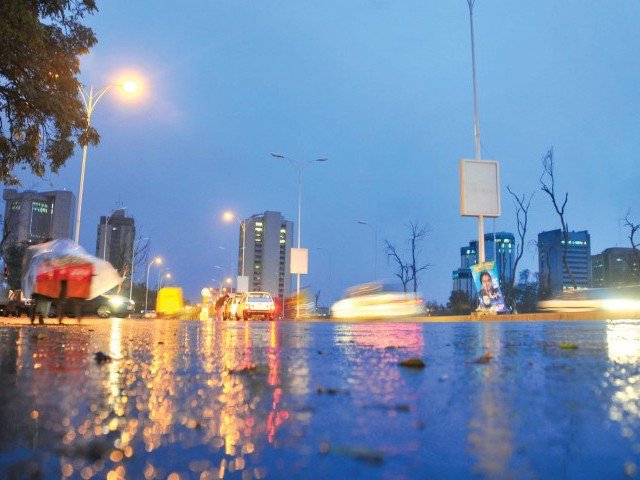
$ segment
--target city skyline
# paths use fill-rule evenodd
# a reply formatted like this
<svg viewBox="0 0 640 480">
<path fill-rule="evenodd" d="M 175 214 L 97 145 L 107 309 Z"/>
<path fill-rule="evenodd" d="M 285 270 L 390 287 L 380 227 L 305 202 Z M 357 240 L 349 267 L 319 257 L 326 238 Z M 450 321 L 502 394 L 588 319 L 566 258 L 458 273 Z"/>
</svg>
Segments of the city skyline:
<svg viewBox="0 0 640 480">
<path fill-rule="evenodd" d="M 107 97 L 93 121 L 103 138 L 90 155 L 82 221 L 91 223 L 118 197 L 125 199 L 143 235 L 152 237 L 153 252 L 169 259 L 192 299 L 212 275 L 210 266 L 229 263 L 237 247 L 236 235 L 219 220 L 219 211 L 229 208 L 242 213 L 277 209 L 288 218 L 296 218 L 296 178 L 288 167 L 269 158 L 270 151 L 286 151 L 299 160 L 325 156 L 332 159 L 325 167 L 305 172 L 302 246 L 310 250 L 310 275 L 303 277 L 303 285 L 324 283 L 330 273 L 319 247 L 333 255 L 333 299 L 347 286 L 371 280 L 371 234 L 356 223 L 361 219 L 377 226 L 380 240 L 404 241 L 403 225 L 410 220 L 431 224 L 432 232 L 425 246 L 425 260 L 434 265 L 422 278 L 420 290 L 426 298 L 446 302 L 459 246 L 476 237 L 474 220 L 459 217 L 457 161 L 473 156 L 473 124 L 467 11 L 464 3 L 443 5 L 368 3 L 346 7 L 332 1 L 322 5 L 285 5 L 273 12 L 267 6 L 209 5 L 205 8 L 183 7 L 189 31 L 206 38 L 197 48 L 185 48 L 192 36 L 180 25 L 161 33 L 135 20 L 148 7 L 133 4 L 128 11 L 106 4 L 88 21 L 101 42 L 82 60 L 83 82 L 102 85 L 123 63 L 148 73 L 150 98 L 131 109 Z M 496 220 L 496 231 L 514 231 L 515 218 L 506 185 L 523 194 L 539 190 L 540 161 L 548 146 L 555 146 L 558 189 L 569 192 L 568 219 L 571 230 L 587 229 L 592 234 L 592 252 L 629 244 L 618 220 L 638 203 L 633 174 L 616 181 L 608 172 L 632 171 L 639 140 L 634 130 L 640 68 L 632 61 L 640 11 L 634 2 L 621 2 L 615 10 L 597 5 L 586 11 L 548 1 L 530 5 L 505 2 L 478 3 L 475 10 L 480 112 L 484 157 L 501 161 L 503 216 Z M 25 188 L 78 190 L 79 149 L 57 176 L 48 173 L 44 181 L 20 174 Z M 529 236 L 560 226 L 547 199 L 538 192 L 532 205 Z M 535 247 L 528 246 L 520 268 L 536 269 Z M 85 228 L 79 242 L 87 248 L 94 244 L 92 228 Z M 157 8 L 149 18 L 164 23 L 170 9 Z M 381 257 L 379 277 L 392 278 L 393 270 Z M 486 232 L 492 232 L 492 221 L 486 221 Z M 142 40 L 131 45 L 133 35 Z"/>
</svg>

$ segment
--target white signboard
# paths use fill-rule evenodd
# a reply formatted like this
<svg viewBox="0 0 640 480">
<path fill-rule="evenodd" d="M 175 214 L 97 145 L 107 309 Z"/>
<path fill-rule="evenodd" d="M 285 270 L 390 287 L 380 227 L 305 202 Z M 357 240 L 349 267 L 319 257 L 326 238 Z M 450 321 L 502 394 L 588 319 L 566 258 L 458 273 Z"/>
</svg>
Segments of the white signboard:
<svg viewBox="0 0 640 480">
<path fill-rule="evenodd" d="M 304 248 L 291 248 L 291 252 L 290 271 L 291 274 L 301 274 L 306 275 L 308 272 L 308 249 Z"/>
<path fill-rule="evenodd" d="M 499 164 L 495 161 L 481 161 L 462 159 L 460 162 L 460 194 L 461 216 L 470 216 L 499 217 L 501 214 L 500 191 L 499 172 Z"/>
<path fill-rule="evenodd" d="M 238 276 L 236 285 L 237 287 L 236 289 L 237 293 L 245 293 L 249 291 L 249 277 L 247 276 Z"/>
</svg>

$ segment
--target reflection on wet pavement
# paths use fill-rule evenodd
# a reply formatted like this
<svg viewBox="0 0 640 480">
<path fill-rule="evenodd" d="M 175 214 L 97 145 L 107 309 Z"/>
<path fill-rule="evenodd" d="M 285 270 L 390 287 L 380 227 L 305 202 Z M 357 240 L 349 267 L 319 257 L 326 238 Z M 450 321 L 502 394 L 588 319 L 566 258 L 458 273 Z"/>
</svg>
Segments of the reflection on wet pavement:
<svg viewBox="0 0 640 480">
<path fill-rule="evenodd" d="M 640 322 L 497 323 L 412 324 L 408 323 L 251 323 L 112 319 L 77 325 L 35 327 L 0 325 L 0 478 L 160 478 L 177 479 L 256 478 L 622 478 L 640 475 Z M 401 360 L 414 357 L 423 359 L 427 368 L 411 369 L 397 365 Z M 99 351 L 112 359 L 99 365 L 93 357 Z"/>
</svg>

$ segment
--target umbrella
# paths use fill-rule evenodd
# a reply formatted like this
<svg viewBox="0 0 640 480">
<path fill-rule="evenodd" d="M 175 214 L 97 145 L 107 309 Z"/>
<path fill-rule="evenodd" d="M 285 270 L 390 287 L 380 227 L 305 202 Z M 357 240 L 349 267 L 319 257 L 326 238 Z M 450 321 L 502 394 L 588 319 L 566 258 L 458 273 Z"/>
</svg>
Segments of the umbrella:
<svg viewBox="0 0 640 480">
<path fill-rule="evenodd" d="M 22 289 L 25 296 L 30 299 L 34 291 L 38 273 L 38 267 L 46 262 L 53 262 L 59 265 L 91 264 L 93 271 L 91 282 L 89 298 L 94 298 L 110 290 L 121 283 L 123 279 L 112 265 L 106 261 L 89 254 L 82 248 L 69 239 L 56 239 L 48 242 L 31 246 L 26 251 L 22 267 Z"/>
</svg>

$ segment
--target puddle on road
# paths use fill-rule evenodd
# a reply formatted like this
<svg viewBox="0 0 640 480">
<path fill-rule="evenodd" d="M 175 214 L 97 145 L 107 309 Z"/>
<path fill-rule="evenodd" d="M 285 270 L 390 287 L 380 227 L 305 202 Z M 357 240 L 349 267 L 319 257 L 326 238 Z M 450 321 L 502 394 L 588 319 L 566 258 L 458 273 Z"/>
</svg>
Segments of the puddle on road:
<svg viewBox="0 0 640 480">
<path fill-rule="evenodd" d="M 141 321 L 116 319 L 82 326 L 0 327 L 0 471 L 21 478 L 201 478 L 407 478 L 426 477 L 619 477 L 636 475 L 640 453 L 640 322 L 441 324 L 230 323 L 189 321 Z M 421 358 L 427 367 L 418 369 L 399 367 L 401 360 L 410 358 Z M 94 355 L 101 351 L 112 360 L 97 364 Z M 578 348 L 562 349 L 562 342 L 573 342 Z"/>
</svg>

